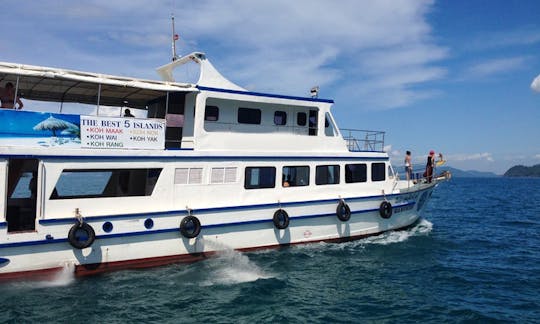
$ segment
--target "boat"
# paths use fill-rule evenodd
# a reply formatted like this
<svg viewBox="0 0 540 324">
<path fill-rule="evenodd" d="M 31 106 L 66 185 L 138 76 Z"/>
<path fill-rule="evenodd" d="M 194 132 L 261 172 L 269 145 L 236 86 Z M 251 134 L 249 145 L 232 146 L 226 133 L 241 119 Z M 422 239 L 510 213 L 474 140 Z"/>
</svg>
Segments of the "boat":
<svg viewBox="0 0 540 324">
<path fill-rule="evenodd" d="M 192 52 L 158 68 L 159 81 L 5 62 L 0 62 L 0 82 L 11 82 L 25 105 L 25 110 L 0 109 L 0 198 L 0 279 L 39 278 L 57 273 L 66 268 L 81 276 L 128 268 L 142 268 L 198 260 L 228 249 L 243 251 L 317 242 L 341 242 L 411 227 L 418 221 L 434 189 L 448 174 L 432 179 L 403 180 L 395 171 L 384 148 L 384 132 L 338 128 L 331 111 L 333 100 L 318 98 L 317 93 L 304 97 L 248 91 L 223 77 L 202 52 Z M 173 71 L 187 64 L 198 64 L 200 71 L 197 83 L 177 82 Z M 122 115 L 126 108 L 140 113 L 136 117 Z"/>
</svg>

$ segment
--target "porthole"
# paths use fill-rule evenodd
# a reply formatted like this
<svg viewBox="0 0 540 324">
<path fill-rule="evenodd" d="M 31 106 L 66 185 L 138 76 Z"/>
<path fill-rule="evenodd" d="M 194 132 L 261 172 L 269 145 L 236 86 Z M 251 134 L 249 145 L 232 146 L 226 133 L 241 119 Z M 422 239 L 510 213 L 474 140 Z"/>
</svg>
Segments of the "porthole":
<svg viewBox="0 0 540 324">
<path fill-rule="evenodd" d="M 104 232 L 109 233 L 113 230 L 113 224 L 110 222 L 105 222 L 102 227 L 102 228 Z"/>
<path fill-rule="evenodd" d="M 150 218 L 149 218 L 145 220 L 144 225 L 146 229 L 149 229 L 153 228 L 154 224 L 153 220 Z"/>
</svg>

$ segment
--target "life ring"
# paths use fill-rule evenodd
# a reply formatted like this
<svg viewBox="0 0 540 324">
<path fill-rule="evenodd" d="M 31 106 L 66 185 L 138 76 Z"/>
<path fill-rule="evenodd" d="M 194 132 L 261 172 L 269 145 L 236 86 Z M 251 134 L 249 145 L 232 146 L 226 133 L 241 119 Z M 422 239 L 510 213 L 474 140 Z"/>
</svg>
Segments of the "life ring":
<svg viewBox="0 0 540 324">
<path fill-rule="evenodd" d="M 336 215 L 338 218 L 340 220 L 344 222 L 348 221 L 350 219 L 351 215 L 350 207 L 342 200 L 343 201 L 340 201 L 336 209 Z"/>
<path fill-rule="evenodd" d="M 379 209 L 380 215 L 382 218 L 387 219 L 391 217 L 393 211 L 391 203 L 387 201 L 383 201 L 381 204 Z"/>
<path fill-rule="evenodd" d="M 180 224 L 180 231 L 183 236 L 187 238 L 194 238 L 198 236 L 201 230 L 201 224 L 197 217 L 190 215 L 183 218 Z"/>
<path fill-rule="evenodd" d="M 276 228 L 279 229 L 286 229 L 288 226 L 290 221 L 288 213 L 285 210 L 281 209 L 277 209 L 273 216 L 273 222 Z"/>
<path fill-rule="evenodd" d="M 68 236 L 68 240 L 71 245 L 75 248 L 79 249 L 83 249 L 88 247 L 92 245 L 95 239 L 95 232 L 91 225 L 85 222 L 81 222 L 83 223 L 78 223 L 72 226 L 69 231 Z"/>
</svg>

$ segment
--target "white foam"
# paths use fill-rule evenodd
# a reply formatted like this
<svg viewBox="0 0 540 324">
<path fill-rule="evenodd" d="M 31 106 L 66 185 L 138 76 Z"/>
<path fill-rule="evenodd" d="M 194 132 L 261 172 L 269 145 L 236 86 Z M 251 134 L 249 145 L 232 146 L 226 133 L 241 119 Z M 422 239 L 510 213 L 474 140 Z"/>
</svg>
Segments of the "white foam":
<svg viewBox="0 0 540 324">
<path fill-rule="evenodd" d="M 208 276 L 202 283 L 203 286 L 209 286 L 219 284 L 225 284 L 225 285 L 256 281 L 255 280 L 272 278 L 274 276 L 267 273 L 249 259 L 249 257 L 244 254 L 233 249 L 221 243 L 209 240 L 205 240 L 204 243 L 218 250 L 216 257 L 208 260 L 208 265 L 210 269 Z"/>
<path fill-rule="evenodd" d="M 38 281 L 36 287 L 58 287 L 65 286 L 69 285 L 75 281 L 75 274 L 74 276 L 75 265 L 72 263 L 66 263 L 62 268 L 62 270 L 55 275 L 51 280 L 45 281 Z"/>
<path fill-rule="evenodd" d="M 432 231 L 433 225 L 432 223 L 424 219 L 421 219 L 420 222 L 410 229 L 401 231 L 394 231 L 386 232 L 380 235 L 366 238 L 367 239 L 360 240 L 360 242 L 371 244 L 376 244 L 385 245 L 402 242 L 407 240 L 411 237 L 421 235 L 426 235 Z"/>
</svg>

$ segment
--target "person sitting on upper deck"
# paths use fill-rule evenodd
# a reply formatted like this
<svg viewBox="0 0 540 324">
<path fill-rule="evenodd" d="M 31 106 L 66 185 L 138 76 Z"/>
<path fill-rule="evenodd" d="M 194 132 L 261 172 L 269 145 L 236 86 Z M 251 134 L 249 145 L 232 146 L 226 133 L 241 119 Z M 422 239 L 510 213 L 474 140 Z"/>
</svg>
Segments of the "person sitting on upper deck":
<svg viewBox="0 0 540 324">
<path fill-rule="evenodd" d="M 24 105 L 23 104 L 18 95 L 15 101 L 15 97 L 15 92 L 13 84 L 11 82 L 7 82 L 4 89 L 0 89 L 0 95 L 1 107 L 11 109 L 15 108 L 15 102 L 18 104 L 17 110 L 18 110 L 22 109 Z"/>
<path fill-rule="evenodd" d="M 135 116 L 131 114 L 130 109 L 126 108 L 124 111 L 124 117 L 135 117 Z"/>
</svg>

